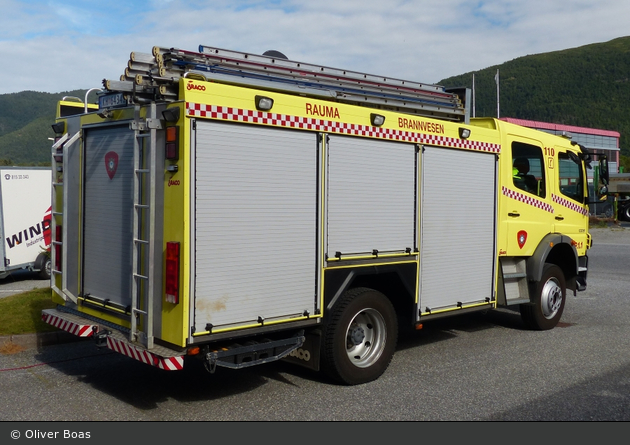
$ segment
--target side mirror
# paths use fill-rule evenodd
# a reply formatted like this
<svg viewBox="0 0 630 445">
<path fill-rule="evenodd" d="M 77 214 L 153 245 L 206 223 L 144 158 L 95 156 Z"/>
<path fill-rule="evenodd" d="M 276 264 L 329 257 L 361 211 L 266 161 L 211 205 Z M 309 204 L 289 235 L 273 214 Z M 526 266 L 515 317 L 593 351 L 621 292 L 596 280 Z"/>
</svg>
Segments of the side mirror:
<svg viewBox="0 0 630 445">
<path fill-rule="evenodd" d="M 599 178 L 601 183 L 606 187 L 609 183 L 609 175 L 608 162 L 606 157 L 602 156 L 599 161 Z"/>
</svg>

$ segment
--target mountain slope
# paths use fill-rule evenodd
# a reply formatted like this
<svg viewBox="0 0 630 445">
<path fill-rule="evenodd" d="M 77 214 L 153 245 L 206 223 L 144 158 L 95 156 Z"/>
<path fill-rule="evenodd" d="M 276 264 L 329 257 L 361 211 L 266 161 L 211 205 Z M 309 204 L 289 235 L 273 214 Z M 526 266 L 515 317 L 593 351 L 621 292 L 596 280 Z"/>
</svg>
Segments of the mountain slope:
<svg viewBox="0 0 630 445">
<path fill-rule="evenodd" d="M 85 91 L 78 90 L 74 91 L 54 94 L 30 91 L 0 95 L 0 163 L 7 165 L 35 165 L 44 164 L 49 165 L 51 160 L 51 142 L 48 138 L 55 137 L 50 125 L 54 124 L 57 102 L 65 96 L 84 98 Z"/>
<path fill-rule="evenodd" d="M 497 92 L 495 77 L 498 68 L 499 76 L 500 116 L 618 131 L 621 135 L 620 143 L 623 154 L 630 155 L 630 49 L 630 36 L 606 42 L 555 52 L 526 56 L 475 72 L 475 99 L 477 116 L 497 116 Z M 461 86 L 472 88 L 472 72 L 441 80 L 440 84 L 448 87 Z"/>
</svg>

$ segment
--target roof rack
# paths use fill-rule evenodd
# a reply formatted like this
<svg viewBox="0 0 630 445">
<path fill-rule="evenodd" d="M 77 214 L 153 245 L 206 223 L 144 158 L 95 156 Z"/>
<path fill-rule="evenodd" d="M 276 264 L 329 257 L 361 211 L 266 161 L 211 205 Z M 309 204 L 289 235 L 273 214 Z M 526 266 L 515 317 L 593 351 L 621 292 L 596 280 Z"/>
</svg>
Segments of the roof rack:
<svg viewBox="0 0 630 445">
<path fill-rule="evenodd" d="M 294 61 L 283 58 L 281 53 L 273 52 L 276 56 L 250 54 L 200 45 L 198 53 L 175 48 L 154 47 L 151 54 L 132 52 L 124 73 L 118 81 L 104 80 L 103 85 L 106 90 L 126 93 L 129 102 L 138 103 L 155 100 L 172 101 L 178 100 L 178 83 L 183 78 L 193 78 L 274 91 L 298 93 L 308 97 L 324 98 L 328 100 L 417 115 L 461 122 L 468 122 L 469 118 L 466 96 L 462 91 L 448 90 L 441 86 L 409 81 Z"/>
</svg>

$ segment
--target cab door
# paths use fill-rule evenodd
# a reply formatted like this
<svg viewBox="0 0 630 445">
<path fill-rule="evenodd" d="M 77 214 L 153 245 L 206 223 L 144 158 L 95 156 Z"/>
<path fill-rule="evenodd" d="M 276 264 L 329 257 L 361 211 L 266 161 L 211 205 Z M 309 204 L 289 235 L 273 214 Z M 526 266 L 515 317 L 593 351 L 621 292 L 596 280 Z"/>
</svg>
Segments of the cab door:
<svg viewBox="0 0 630 445">
<path fill-rule="evenodd" d="M 510 163 L 504 164 L 506 169 L 503 173 L 506 180 L 503 181 L 501 189 L 500 217 L 505 229 L 500 238 L 499 252 L 501 256 L 531 256 L 543 237 L 552 231 L 553 224 L 553 208 L 549 191 L 549 180 L 543 154 L 543 146 L 538 141 L 512 136 L 509 147 Z"/>
<path fill-rule="evenodd" d="M 582 160 L 572 151 L 564 147 L 556 146 L 552 148 L 545 148 L 549 153 L 549 157 L 554 159 L 555 168 L 549 172 L 553 172 L 552 191 L 552 197 L 554 208 L 554 232 L 569 236 L 575 242 L 575 246 L 580 254 L 584 254 L 587 238 L 588 214 L 586 181 Z"/>
</svg>

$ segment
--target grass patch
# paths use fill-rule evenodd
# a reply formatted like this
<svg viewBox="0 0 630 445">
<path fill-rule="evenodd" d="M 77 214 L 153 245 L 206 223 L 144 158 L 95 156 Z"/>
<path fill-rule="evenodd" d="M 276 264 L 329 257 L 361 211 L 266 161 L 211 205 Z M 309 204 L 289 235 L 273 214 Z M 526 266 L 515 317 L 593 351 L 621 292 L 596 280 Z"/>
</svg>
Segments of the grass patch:
<svg viewBox="0 0 630 445">
<path fill-rule="evenodd" d="M 594 216 L 589 216 L 589 228 L 606 228 L 612 226 L 618 226 L 619 222 L 613 218 L 602 218 Z"/>
<path fill-rule="evenodd" d="M 58 329 L 53 326 L 43 322 L 41 319 L 41 311 L 44 309 L 49 309 L 57 306 L 52 300 L 52 292 L 50 287 L 45 288 L 41 288 L 3 298 L 0 299 L 0 336 L 27 334 L 31 333 L 57 331 Z"/>
</svg>

